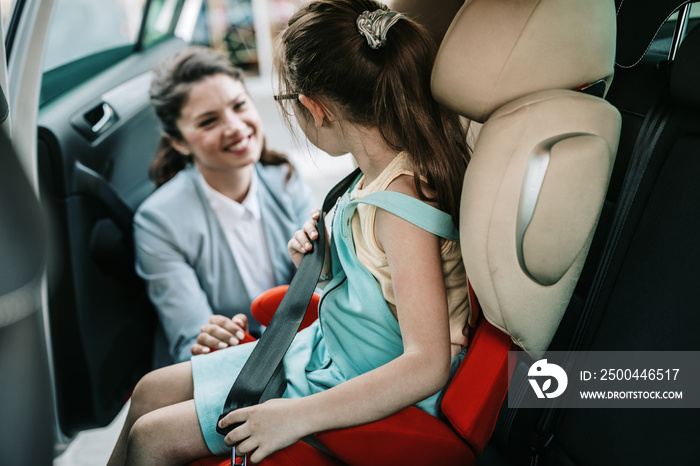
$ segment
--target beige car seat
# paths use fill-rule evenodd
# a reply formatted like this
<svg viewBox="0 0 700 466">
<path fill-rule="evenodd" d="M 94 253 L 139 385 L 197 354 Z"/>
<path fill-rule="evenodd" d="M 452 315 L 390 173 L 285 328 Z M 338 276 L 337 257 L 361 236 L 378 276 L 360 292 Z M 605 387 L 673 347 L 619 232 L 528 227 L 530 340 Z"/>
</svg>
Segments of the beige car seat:
<svg viewBox="0 0 700 466">
<path fill-rule="evenodd" d="M 510 335 L 515 343 L 536 357 L 547 349 L 577 283 L 600 213 L 616 153 L 620 130 L 620 115 L 614 107 L 601 98 L 575 90 L 604 79 L 607 87 L 612 80 L 615 49 L 615 8 L 612 0 L 474 0 L 465 2 L 445 34 L 433 70 L 433 92 L 436 99 L 463 116 L 483 125 L 476 139 L 463 187 L 460 225 L 462 250 L 467 273 L 487 320 Z"/>
</svg>

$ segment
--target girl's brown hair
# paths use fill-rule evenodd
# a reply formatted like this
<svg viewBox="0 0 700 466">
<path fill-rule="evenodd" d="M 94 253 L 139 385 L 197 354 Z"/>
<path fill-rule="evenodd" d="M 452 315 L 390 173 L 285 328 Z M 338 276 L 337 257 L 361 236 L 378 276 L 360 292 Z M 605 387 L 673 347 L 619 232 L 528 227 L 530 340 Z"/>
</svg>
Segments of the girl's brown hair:
<svg viewBox="0 0 700 466">
<path fill-rule="evenodd" d="M 168 139 L 182 140 L 182 136 L 176 124 L 183 106 L 193 85 L 213 75 L 223 74 L 243 83 L 242 71 L 231 64 L 224 54 L 205 47 L 188 47 L 173 57 L 164 61 L 155 71 L 150 90 L 150 101 L 160 122 L 163 133 L 155 157 L 148 174 L 158 187 L 171 179 L 193 159 L 191 155 L 183 155 L 174 149 Z M 294 168 L 289 159 L 285 154 L 267 149 L 264 140 L 260 160 L 263 165 L 289 165 L 288 180 L 294 172 Z"/>
<path fill-rule="evenodd" d="M 438 207 L 450 214 L 457 226 L 462 183 L 469 157 L 465 131 L 458 116 L 433 99 L 430 86 L 431 72 L 437 49 L 433 39 L 425 29 L 413 21 L 402 19 L 389 29 L 385 46 L 373 50 L 357 29 L 356 20 L 362 12 L 388 8 L 374 0 L 317 0 L 305 5 L 290 18 L 288 27 L 280 38 L 276 65 L 279 74 L 280 93 L 296 93 L 327 98 L 339 106 L 345 118 L 352 123 L 377 127 L 388 144 L 397 151 L 406 151 L 413 162 L 416 188 L 421 199 L 437 201 Z M 436 194 L 436 198 L 429 199 L 421 185 L 421 176 Z M 297 101 L 296 111 L 307 111 Z"/>
</svg>

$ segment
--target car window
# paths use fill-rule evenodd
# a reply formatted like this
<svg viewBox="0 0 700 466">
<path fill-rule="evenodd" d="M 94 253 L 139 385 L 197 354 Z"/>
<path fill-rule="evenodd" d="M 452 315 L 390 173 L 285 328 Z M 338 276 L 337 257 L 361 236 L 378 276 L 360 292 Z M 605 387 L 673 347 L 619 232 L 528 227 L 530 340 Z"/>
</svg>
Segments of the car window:
<svg viewBox="0 0 700 466">
<path fill-rule="evenodd" d="M 152 0 L 142 40 L 140 38 L 143 14 L 147 0 L 56 0 L 48 34 L 43 64 L 43 78 L 41 90 L 40 105 L 45 103 L 132 54 L 144 47 L 149 47 L 163 38 L 173 34 L 174 22 L 184 0 Z"/>
</svg>

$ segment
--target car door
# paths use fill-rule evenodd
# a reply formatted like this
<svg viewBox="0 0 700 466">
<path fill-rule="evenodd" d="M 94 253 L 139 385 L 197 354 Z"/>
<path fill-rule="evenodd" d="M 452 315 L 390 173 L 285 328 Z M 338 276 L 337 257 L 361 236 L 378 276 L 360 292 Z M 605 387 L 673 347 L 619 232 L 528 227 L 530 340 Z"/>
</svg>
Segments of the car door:
<svg viewBox="0 0 700 466">
<path fill-rule="evenodd" d="M 43 319 L 59 441 L 67 441 L 79 431 L 108 424 L 120 410 L 138 378 L 149 370 L 155 316 L 142 284 L 134 272 L 131 239 L 131 215 L 138 204 L 154 189 L 147 175 L 159 137 L 158 123 L 147 99 L 152 67 L 186 45 L 176 33 L 179 17 L 186 0 L 110 0 L 97 2 L 81 0 L 15 0 L 6 22 L 7 83 L 8 117 L 5 126 L 13 141 L 24 168 L 39 195 L 46 220 L 45 232 L 49 240 L 43 295 Z"/>
<path fill-rule="evenodd" d="M 156 319 L 142 282 L 134 273 L 131 220 L 134 209 L 155 189 L 147 174 L 159 139 L 159 125 L 148 101 L 151 70 L 156 64 L 186 44 L 174 34 L 183 0 L 85 2 L 73 0 L 57 0 L 51 28 L 48 33 L 38 117 L 37 166 L 42 203 L 50 218 L 51 240 L 47 286 L 47 302 L 58 421 L 61 432 L 69 438 L 82 430 L 108 424 L 121 409 L 137 380 L 150 369 L 152 341 Z M 80 49 L 81 55 L 68 61 L 54 56 L 77 43 L 88 40 L 89 32 L 102 39 L 99 48 Z M 94 23 L 85 31 L 74 31 L 76 17 Z M 144 14 L 133 19 L 135 5 Z"/>
</svg>

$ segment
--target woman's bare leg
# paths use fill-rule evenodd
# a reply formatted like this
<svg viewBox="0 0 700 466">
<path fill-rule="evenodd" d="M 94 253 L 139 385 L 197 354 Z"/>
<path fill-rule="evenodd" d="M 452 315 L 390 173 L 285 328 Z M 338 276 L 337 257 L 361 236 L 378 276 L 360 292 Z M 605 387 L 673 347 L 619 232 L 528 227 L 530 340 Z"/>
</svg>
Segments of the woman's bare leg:
<svg viewBox="0 0 700 466">
<path fill-rule="evenodd" d="M 193 399 L 176 404 L 161 408 L 141 416 L 132 427 L 129 435 L 125 466 L 150 466 L 181 465 L 212 455 L 207 447 L 201 431 Z"/>
<path fill-rule="evenodd" d="M 166 406 L 174 405 L 185 401 L 193 399 L 193 383 L 190 361 L 165 367 L 146 374 L 137 384 L 132 395 L 130 407 L 122 430 L 109 460 L 108 466 L 121 466 L 125 462 L 127 446 L 131 429 L 138 419 L 148 413 Z"/>
</svg>

